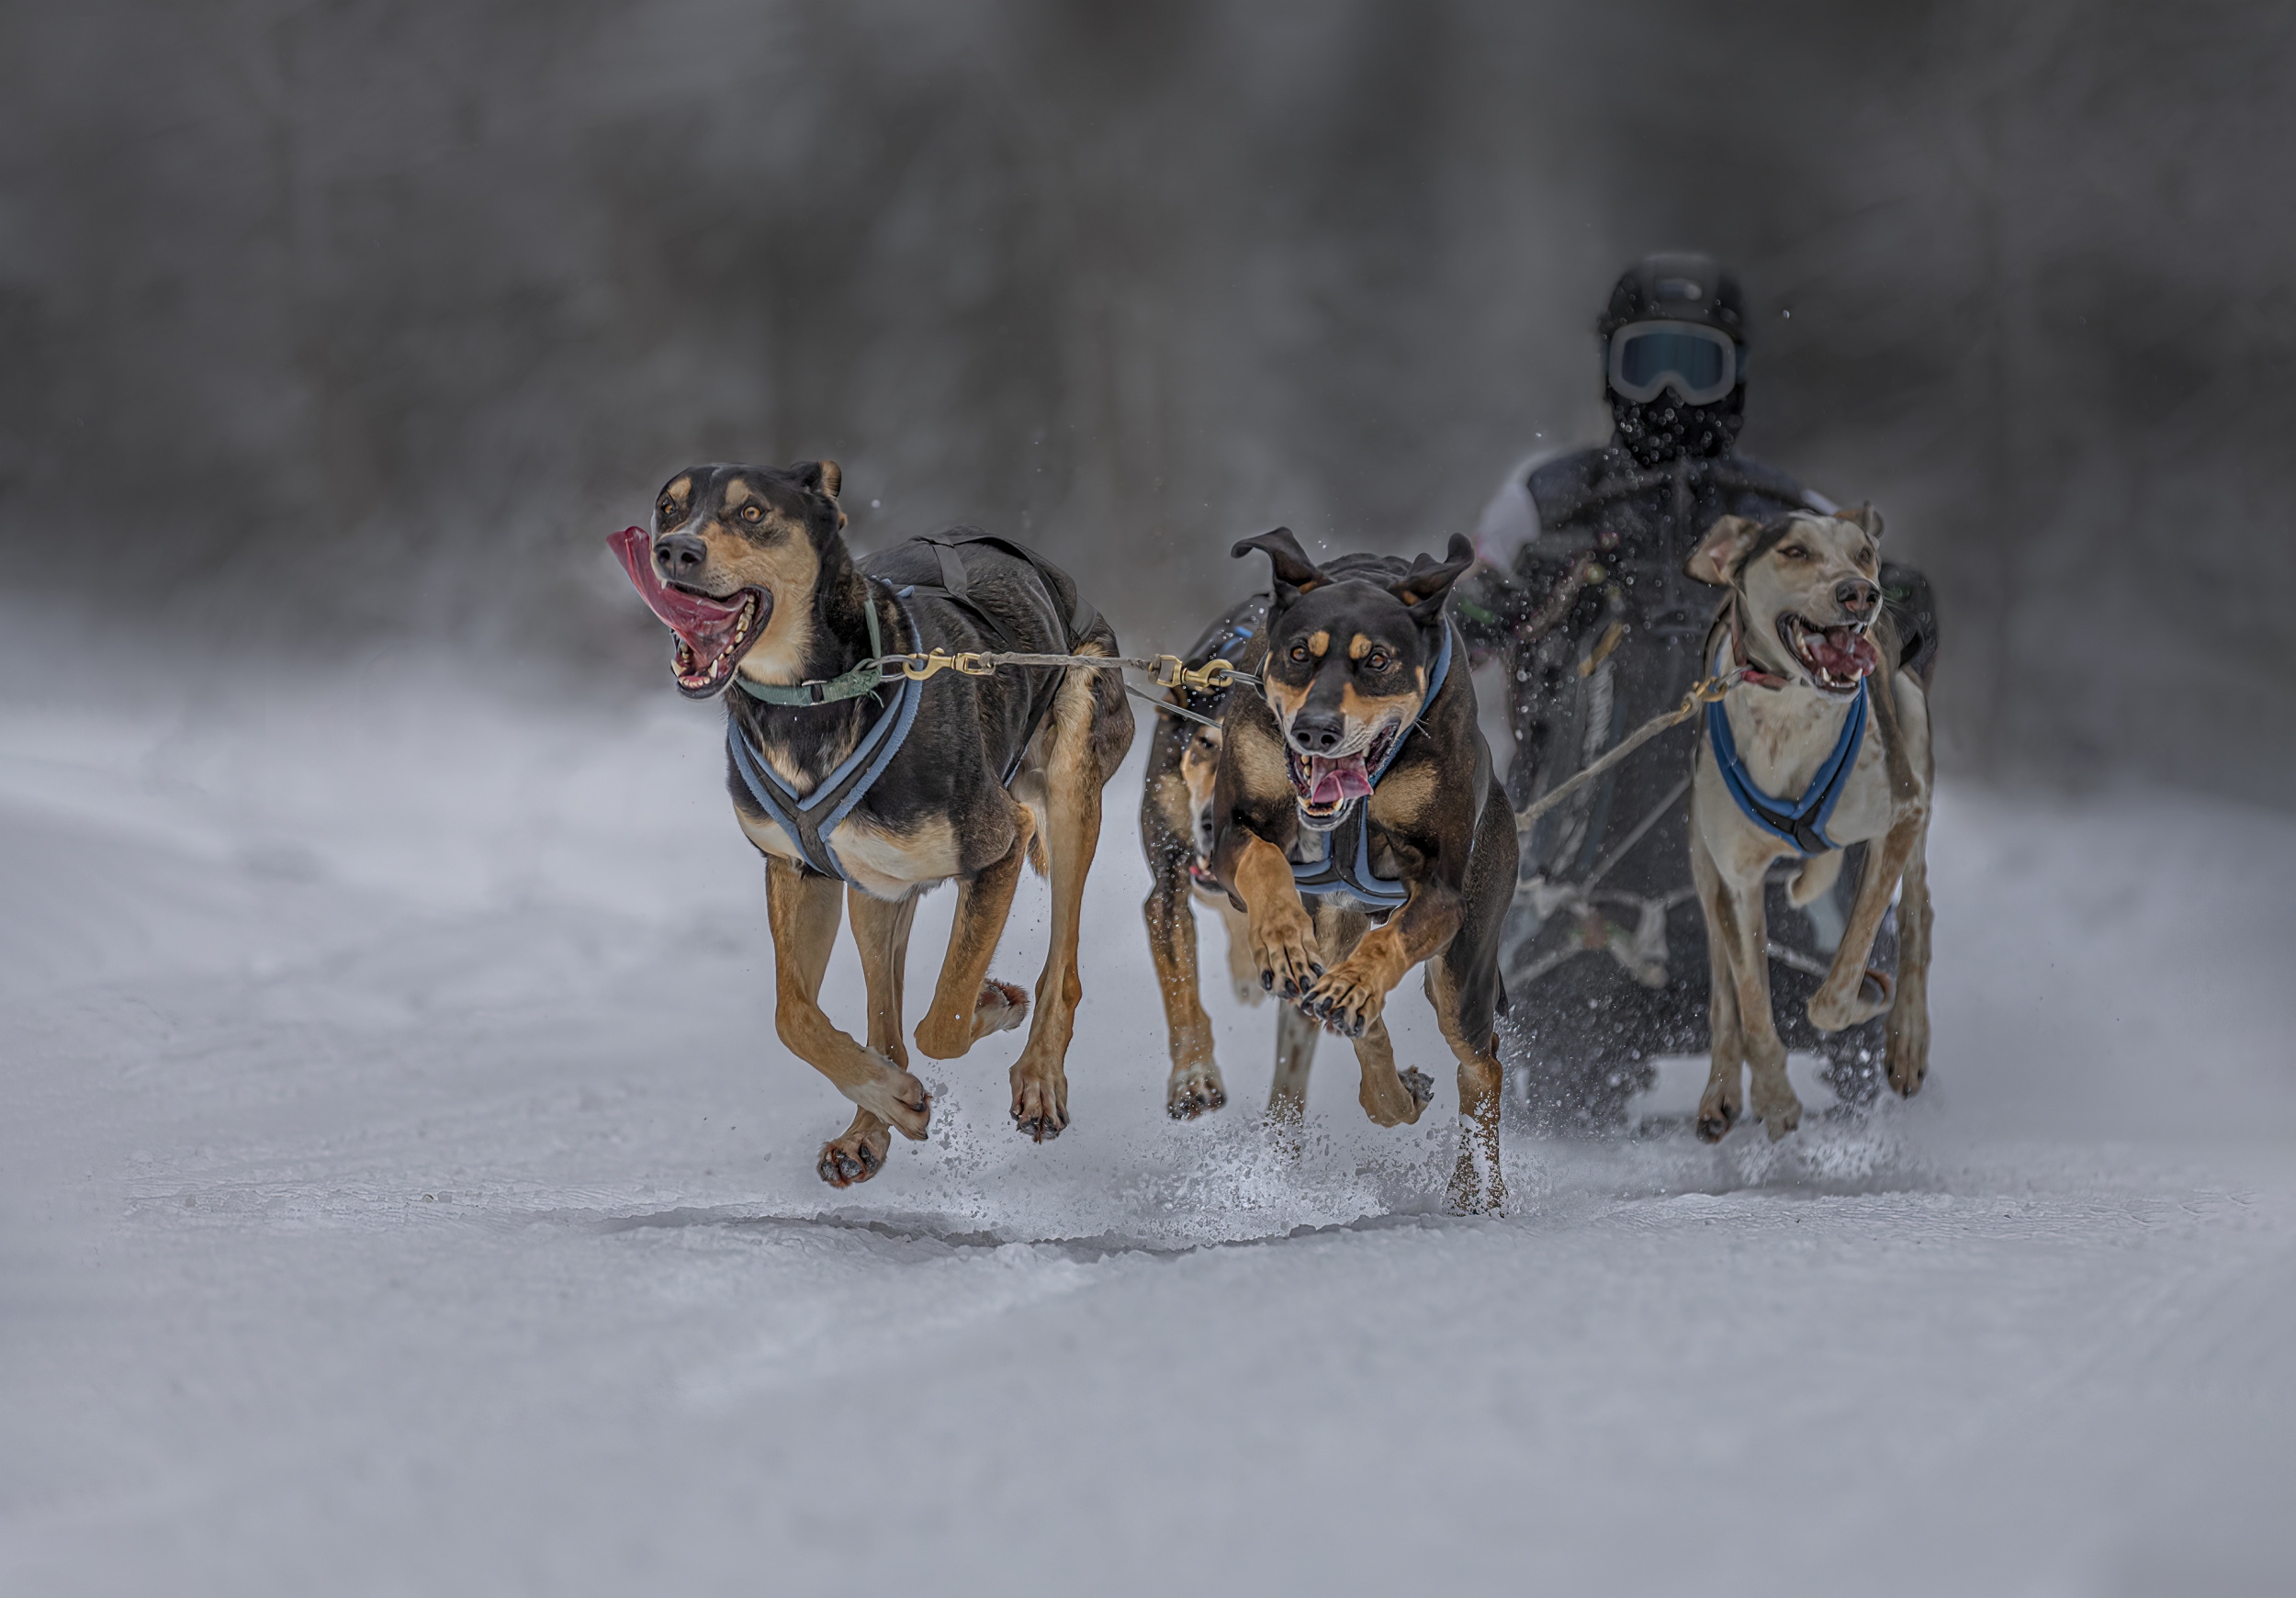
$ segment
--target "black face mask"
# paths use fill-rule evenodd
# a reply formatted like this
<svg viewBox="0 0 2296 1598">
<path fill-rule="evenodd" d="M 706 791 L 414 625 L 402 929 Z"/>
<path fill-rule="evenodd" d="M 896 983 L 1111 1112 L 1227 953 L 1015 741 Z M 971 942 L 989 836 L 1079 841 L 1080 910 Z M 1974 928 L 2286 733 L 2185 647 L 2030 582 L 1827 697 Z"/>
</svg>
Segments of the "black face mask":
<svg viewBox="0 0 2296 1598">
<path fill-rule="evenodd" d="M 1670 388 L 1662 389 L 1650 401 L 1631 401 L 1612 389 L 1606 392 L 1617 430 L 1617 442 L 1645 469 L 1661 468 L 1680 457 L 1713 458 L 1731 453 L 1743 422 L 1744 387 L 1741 383 L 1722 399 L 1705 405 L 1688 405 Z"/>
</svg>

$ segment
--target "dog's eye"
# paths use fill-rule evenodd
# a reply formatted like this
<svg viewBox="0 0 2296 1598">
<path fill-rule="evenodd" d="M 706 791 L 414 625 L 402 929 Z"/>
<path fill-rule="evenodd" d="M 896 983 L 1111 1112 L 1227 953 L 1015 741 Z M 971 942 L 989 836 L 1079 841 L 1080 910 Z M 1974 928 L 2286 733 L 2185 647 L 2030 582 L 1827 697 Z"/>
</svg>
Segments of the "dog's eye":
<svg viewBox="0 0 2296 1598">
<path fill-rule="evenodd" d="M 1782 548 L 1781 553 L 1784 558 L 1799 560 L 1808 558 L 1809 552 L 1804 547 L 1797 546 L 1788 546 Z"/>
<path fill-rule="evenodd" d="M 1392 663 L 1392 658 L 1383 650 L 1374 648 L 1364 659 L 1365 670 L 1375 672 L 1385 671 Z"/>
<path fill-rule="evenodd" d="M 1304 643 L 1294 643 L 1289 652 L 1289 659 L 1295 663 L 1306 663 L 1310 658 L 1310 652 Z"/>
<path fill-rule="evenodd" d="M 741 519 L 746 522 L 754 524 L 760 522 L 762 514 L 760 507 L 753 503 L 743 507 L 739 512 Z"/>
<path fill-rule="evenodd" d="M 658 510 L 658 514 L 664 524 L 670 524 L 675 519 L 676 502 L 672 500 L 666 498 L 660 501 Z"/>
</svg>

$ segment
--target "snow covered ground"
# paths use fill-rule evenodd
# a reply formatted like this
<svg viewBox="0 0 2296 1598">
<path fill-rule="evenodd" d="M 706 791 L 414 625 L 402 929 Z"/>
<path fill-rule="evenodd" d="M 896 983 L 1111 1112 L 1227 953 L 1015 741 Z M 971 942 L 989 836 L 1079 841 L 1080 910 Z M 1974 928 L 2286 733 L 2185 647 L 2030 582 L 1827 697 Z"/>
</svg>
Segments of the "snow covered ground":
<svg viewBox="0 0 2296 1598">
<path fill-rule="evenodd" d="M 2296 1590 L 2296 1065 L 2286 1040 L 2296 952 L 2296 818 L 2148 792 L 2070 805 L 1948 786 L 1933 838 L 1939 949 L 1931 1087 L 1859 1127 L 1816 1120 L 1791 1141 L 1509 1142 L 1514 1212 L 1491 1221 L 1441 1213 L 1450 1121 L 1383 1133 L 1355 1108 L 1352 1061 L 1327 1046 L 1298 1158 L 1260 1137 L 1271 1017 L 1215 996 L 1233 1105 L 1206 1125 L 1162 1119 L 1163 1038 L 1140 926 L 1135 767 L 1117 784 L 1093 886 L 1068 1136 L 1031 1148 L 1004 1124 L 1010 1034 L 924 1075 L 938 1093 L 935 1136 L 849 1194 L 818 1184 L 812 1157 L 848 1110 L 772 1039 L 760 874 L 726 814 L 714 714 L 670 698 L 604 709 L 446 664 L 388 658 L 322 679 L 149 664 L 118 681 L 73 681 L 22 617 L 0 710 L 0 1583 L 7 1593 L 749 1593 L 787 1591 L 2278 1593 Z M 1032 880 L 996 972 L 1033 981 L 1045 917 Z M 1454 1090 L 1414 983 L 1399 1046 Z M 830 1010 L 858 1027 L 860 975 L 848 945 L 831 974 Z M 930 980 L 948 895 L 921 914 L 915 983 Z"/>
</svg>

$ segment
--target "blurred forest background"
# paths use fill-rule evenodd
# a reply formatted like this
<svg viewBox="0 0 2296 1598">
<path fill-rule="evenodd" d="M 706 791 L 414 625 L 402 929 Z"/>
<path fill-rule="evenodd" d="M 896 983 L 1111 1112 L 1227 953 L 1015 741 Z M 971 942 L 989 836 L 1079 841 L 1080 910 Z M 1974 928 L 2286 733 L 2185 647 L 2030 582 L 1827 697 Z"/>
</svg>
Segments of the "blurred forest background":
<svg viewBox="0 0 2296 1598">
<path fill-rule="evenodd" d="M 1330 546 L 1426 547 L 1468 530 L 1509 466 L 1534 450 L 1606 433 L 1592 323 L 1618 269 L 1651 248 L 1705 248 L 1737 266 L 1755 308 L 1748 451 L 1887 514 L 1896 552 L 1933 572 L 1947 613 L 1941 711 L 1948 763 L 1963 772 L 2088 783 L 2127 768 L 2285 805 L 2296 777 L 2296 9 L 2271 4 L 1435 3 L 1055 0 L 478 0 L 446 6 L 390 0 L 18 0 L 0 14 L 0 580 L 19 604 L 86 614 L 92 655 L 133 632 L 192 654 L 434 647 L 553 660 L 576 681 L 665 692 L 659 636 L 602 553 L 672 470 L 699 459 L 839 459 L 861 545 L 964 522 L 1027 537 L 1083 575 L 1130 645 L 1180 647 L 1215 601 L 1258 580 L 1225 557 L 1231 538 L 1284 522 Z"/>
</svg>

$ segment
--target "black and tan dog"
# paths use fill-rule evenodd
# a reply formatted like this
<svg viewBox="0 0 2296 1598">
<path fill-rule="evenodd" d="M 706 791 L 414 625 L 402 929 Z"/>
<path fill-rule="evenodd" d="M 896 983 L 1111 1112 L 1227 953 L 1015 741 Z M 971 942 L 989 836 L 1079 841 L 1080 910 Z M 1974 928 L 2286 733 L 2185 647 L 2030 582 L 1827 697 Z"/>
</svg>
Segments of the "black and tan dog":
<svg viewBox="0 0 2296 1598">
<path fill-rule="evenodd" d="M 947 959 L 915 1042 L 924 1055 L 945 1060 L 1024 1018 L 1028 996 L 987 977 L 1025 857 L 1051 878 L 1052 929 L 1031 1032 L 1011 1073 L 1011 1116 L 1024 1133 L 1043 1142 L 1069 1125 L 1064 1063 L 1078 999 L 1077 945 L 1081 897 L 1098 837 L 1102 789 L 1130 746 L 1133 722 L 1116 673 L 1081 666 L 910 679 L 859 665 L 870 657 L 938 649 L 1114 655 L 1117 640 L 1065 575 L 1017 545 L 972 534 L 908 542 L 855 560 L 843 541 L 839 468 L 827 460 L 781 470 L 729 466 L 699 467 L 673 476 L 658 497 L 652 534 L 629 528 L 615 548 L 648 603 L 677 634 L 676 682 L 690 698 L 728 693 L 728 787 L 741 830 L 768 859 L 768 912 L 776 961 L 778 1036 L 860 1107 L 850 1128 L 822 1148 L 818 1174 L 835 1187 L 868 1179 L 883 1165 L 893 1128 L 916 1140 L 928 1132 L 930 1099 L 907 1065 L 901 1011 L 906 948 L 918 893 L 952 878 L 960 884 Z M 869 1013 L 866 1046 L 834 1026 L 817 1004 L 838 927 L 842 898 L 863 963 Z"/>
<path fill-rule="evenodd" d="M 1742 679 L 1708 709 L 1696 753 L 1690 832 L 1691 863 L 1705 918 L 1711 969 L 1711 1074 L 1696 1122 L 1702 1139 L 1719 1141 L 1747 1108 L 1741 1066 L 1751 1072 L 1751 1107 L 1774 1140 L 1798 1125 L 1801 1106 L 1789 1083 L 1769 989 L 1764 883 L 1773 861 L 1799 857 L 1788 900 L 1805 906 L 1833 887 L 1849 845 L 1868 845 L 1855 901 L 1825 979 L 1807 1003 L 1809 1021 L 1821 1031 L 1835 1031 L 1885 1013 L 1887 1081 L 1902 1096 L 1918 1091 L 1926 1076 L 1929 1032 L 1926 990 L 1932 920 L 1926 875 L 1926 838 L 1933 778 L 1925 639 L 1905 636 L 1882 589 L 1881 518 L 1869 508 L 1827 515 L 1795 513 L 1763 524 L 1732 515 L 1718 519 L 1685 565 L 1689 575 L 1730 591 L 1705 647 L 1715 673 L 1738 670 Z M 1892 896 L 1899 897 L 1897 973 L 1894 981 L 1866 965 Z"/>
<path fill-rule="evenodd" d="M 1267 997 L 1251 949 L 1247 919 L 1211 873 L 1213 794 L 1223 737 L 1221 728 L 1168 713 L 1158 715 L 1152 729 L 1140 816 L 1142 843 L 1153 878 L 1143 910 L 1166 1020 L 1170 1062 L 1165 1110 L 1174 1120 L 1191 1120 L 1224 1106 L 1228 1097 L 1215 1053 L 1211 1024 L 1200 997 L 1195 904 L 1214 911 L 1225 928 L 1227 973 L 1238 1002 L 1255 1007 Z M 1184 663 L 1194 670 L 1219 658 L 1255 676 L 1263 655 L 1269 596 L 1262 592 L 1232 606 L 1192 647 Z M 1275 1073 L 1269 1108 L 1276 1118 L 1296 1118 L 1302 1109 L 1319 1026 L 1293 1007 L 1277 1010 Z M 1170 706 L 1220 721 L 1231 694 L 1252 692 L 1247 686 L 1199 690 L 1176 686 L 1165 696 Z"/>
<path fill-rule="evenodd" d="M 1498 1142 L 1502 1071 L 1495 1053 L 1494 1018 L 1504 1003 L 1496 962 L 1497 939 L 1517 872 L 1516 829 L 1480 731 L 1464 649 L 1444 611 L 1451 587 L 1473 560 L 1466 539 L 1454 537 L 1446 561 L 1348 555 L 1319 568 L 1285 528 L 1237 544 L 1232 553 L 1266 552 L 1275 570 L 1258 693 L 1231 693 L 1213 789 L 1211 872 L 1245 912 L 1250 953 L 1262 983 L 1332 1031 L 1355 1039 L 1365 1111 L 1380 1125 L 1415 1123 L 1433 1087 L 1419 1071 L 1398 1073 L 1383 1016 L 1387 997 L 1413 966 L 1426 963 L 1425 991 L 1458 1063 L 1463 1139 L 1449 1196 L 1460 1209 L 1495 1209 L 1504 1198 Z"/>
</svg>

